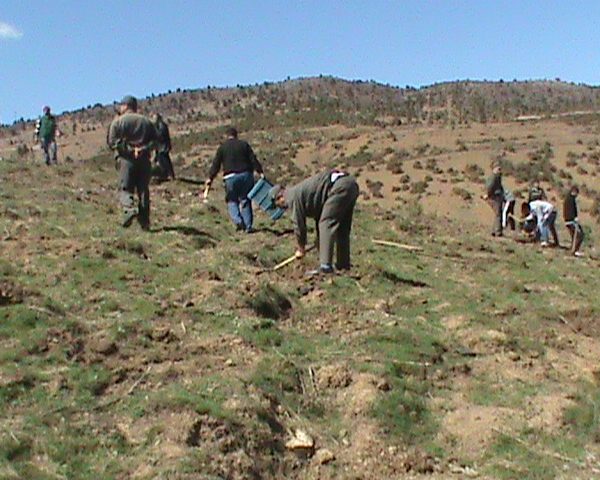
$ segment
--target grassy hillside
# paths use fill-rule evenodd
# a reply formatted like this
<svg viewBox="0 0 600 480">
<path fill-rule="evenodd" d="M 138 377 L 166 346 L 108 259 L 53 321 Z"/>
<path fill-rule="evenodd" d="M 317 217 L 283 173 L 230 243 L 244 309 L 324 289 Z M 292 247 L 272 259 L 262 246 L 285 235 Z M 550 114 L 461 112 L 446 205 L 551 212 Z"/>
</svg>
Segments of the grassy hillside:
<svg viewBox="0 0 600 480">
<path fill-rule="evenodd" d="M 182 181 L 152 187 L 153 231 L 121 230 L 115 193 L 116 175 L 110 157 L 101 156 L 47 170 L 27 160 L 0 162 L 0 479 L 166 478 L 448 478 L 591 478 L 600 475 L 598 357 L 600 353 L 597 260 L 589 257 L 576 263 L 561 250 L 539 250 L 509 238 L 493 242 L 476 223 L 422 212 L 430 198 L 409 196 L 400 209 L 360 201 L 353 234 L 353 274 L 306 280 L 303 273 L 317 261 L 314 255 L 278 272 L 264 272 L 294 251 L 288 220 L 273 225 L 260 215 L 256 235 L 236 235 L 228 222 L 219 190 L 207 205 L 198 202 L 198 186 Z M 299 156 L 294 163 L 270 162 L 278 177 L 294 179 L 317 167 Z M 178 165 L 181 178 L 202 179 L 201 165 L 187 154 Z M 421 254 L 373 244 L 375 238 L 423 246 Z M 302 431 L 314 445 L 292 450 L 285 445 Z M 271 148 L 289 158 L 279 136 Z M 269 142 L 268 132 L 257 132 L 252 140 Z M 202 141 L 189 143 L 202 159 Z M 466 186 L 476 192 L 477 178 Z M 187 136 L 176 140 L 182 150 Z"/>
</svg>

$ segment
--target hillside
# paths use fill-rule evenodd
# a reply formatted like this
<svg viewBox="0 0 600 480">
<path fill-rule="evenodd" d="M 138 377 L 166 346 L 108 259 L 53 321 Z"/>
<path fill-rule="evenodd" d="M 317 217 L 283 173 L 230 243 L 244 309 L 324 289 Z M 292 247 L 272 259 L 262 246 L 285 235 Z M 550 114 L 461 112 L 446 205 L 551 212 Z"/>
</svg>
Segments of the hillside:
<svg viewBox="0 0 600 480">
<path fill-rule="evenodd" d="M 100 107 L 63 116 L 60 165 L 53 169 L 40 165 L 39 151 L 17 147 L 32 137 L 29 123 L 4 129 L 0 141 L 0 392 L 0 478 L 289 479 L 472 478 L 493 479 L 600 478 L 599 419 L 599 325 L 597 230 L 600 160 L 600 125 L 596 115 L 574 115 L 528 122 L 412 121 L 395 109 L 429 90 L 431 108 L 445 105 L 444 93 L 458 85 L 442 84 L 418 91 L 324 78 L 262 86 L 175 93 L 148 99 L 142 108 L 164 111 L 171 121 L 178 181 L 152 186 L 152 232 L 120 229 L 115 170 L 103 144 L 110 108 Z M 353 272 L 308 280 L 303 273 L 317 262 L 315 254 L 275 273 L 267 270 L 293 252 L 293 238 L 287 218 L 274 224 L 258 213 L 258 233 L 248 236 L 235 234 L 228 221 L 219 185 L 207 205 L 198 201 L 199 188 L 223 130 L 231 121 L 241 126 L 272 179 L 292 182 L 327 166 L 343 166 L 358 176 L 362 191 L 353 231 Z M 551 200 L 560 206 L 561 191 L 573 181 L 582 186 L 582 220 L 586 229 L 585 258 L 574 260 L 562 249 L 543 250 L 525 243 L 517 232 L 494 242 L 489 238 L 490 208 L 478 199 L 492 158 L 504 162 L 506 185 L 521 196 L 532 179 L 541 178 Z M 542 93 L 546 87 L 567 93 L 548 97 L 551 113 L 595 109 L 595 89 L 553 82 L 499 83 L 494 93 L 515 86 Z M 375 244 L 373 238 L 421 246 L 418 254 Z M 465 90 L 484 92 L 486 84 L 464 83 Z M 290 440 L 312 446 L 290 449 Z M 558 230 L 564 246 L 567 236 L 562 223 Z M 518 114 L 538 114 L 533 107 Z"/>
</svg>

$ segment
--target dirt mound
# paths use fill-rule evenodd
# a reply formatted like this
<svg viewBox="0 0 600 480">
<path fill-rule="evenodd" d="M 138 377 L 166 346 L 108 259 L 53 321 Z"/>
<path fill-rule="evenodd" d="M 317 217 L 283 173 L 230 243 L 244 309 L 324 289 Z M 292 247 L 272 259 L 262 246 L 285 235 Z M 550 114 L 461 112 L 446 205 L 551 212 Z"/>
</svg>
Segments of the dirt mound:
<svg viewBox="0 0 600 480">
<path fill-rule="evenodd" d="M 26 296 L 26 292 L 23 288 L 9 280 L 0 280 L 0 306 L 3 306 L 16 304 L 23 303 Z"/>
</svg>

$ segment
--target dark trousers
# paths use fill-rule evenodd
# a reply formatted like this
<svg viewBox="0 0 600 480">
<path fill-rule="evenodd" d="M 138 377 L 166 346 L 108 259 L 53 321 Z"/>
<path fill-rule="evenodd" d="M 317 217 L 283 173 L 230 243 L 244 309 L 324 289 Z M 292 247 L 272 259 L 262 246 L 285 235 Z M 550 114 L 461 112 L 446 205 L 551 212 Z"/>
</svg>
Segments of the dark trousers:
<svg viewBox="0 0 600 480">
<path fill-rule="evenodd" d="M 583 229 L 579 223 L 573 221 L 566 224 L 566 225 L 571 237 L 571 252 L 573 253 L 578 252 L 584 239 L 584 234 Z"/>
<path fill-rule="evenodd" d="M 349 175 L 340 178 L 332 185 L 322 210 L 318 223 L 319 245 L 319 257 L 321 266 L 332 266 L 334 244 L 336 247 L 336 269 L 349 269 L 351 265 L 350 258 L 350 237 L 353 213 L 359 193 L 359 188 L 354 177 Z"/>
<path fill-rule="evenodd" d="M 148 227 L 150 222 L 150 199 L 149 184 L 151 177 L 151 165 L 148 153 L 135 160 L 122 157 L 119 158 L 120 162 L 119 168 L 120 178 L 120 200 L 123 210 L 125 220 L 137 214 L 139 223 L 144 227 Z M 138 199 L 138 207 L 136 212 L 134 196 L 137 192 Z"/>
<path fill-rule="evenodd" d="M 494 221 L 492 229 L 492 235 L 502 235 L 503 231 L 502 221 L 503 199 L 500 197 L 494 197 L 489 199 L 489 203 L 493 211 L 494 215 Z"/>
<path fill-rule="evenodd" d="M 158 152 L 156 155 L 155 160 L 157 167 L 155 174 L 159 179 L 165 180 L 170 177 L 175 180 L 175 175 L 172 163 L 169 152 Z"/>
<path fill-rule="evenodd" d="M 52 163 L 57 164 L 57 145 L 55 140 L 48 140 L 41 138 L 40 143 L 43 152 L 44 160 L 47 166 Z"/>
<path fill-rule="evenodd" d="M 252 189 L 254 185 L 254 177 L 252 172 L 235 173 L 225 180 L 226 200 L 229 214 L 233 222 L 237 227 L 248 231 L 253 228 L 253 215 L 251 202 L 248 198 L 248 194 Z"/>
</svg>

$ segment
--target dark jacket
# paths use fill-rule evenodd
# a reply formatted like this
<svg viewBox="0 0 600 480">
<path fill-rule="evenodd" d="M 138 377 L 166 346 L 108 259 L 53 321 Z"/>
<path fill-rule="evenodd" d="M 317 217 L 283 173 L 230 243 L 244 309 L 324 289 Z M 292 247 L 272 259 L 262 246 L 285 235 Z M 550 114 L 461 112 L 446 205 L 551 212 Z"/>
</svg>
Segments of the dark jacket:
<svg viewBox="0 0 600 480">
<path fill-rule="evenodd" d="M 225 176 L 232 173 L 252 172 L 256 171 L 261 174 L 263 173 L 262 167 L 255 155 L 251 147 L 246 141 L 235 138 L 230 138 L 219 146 L 210 168 L 209 175 L 210 180 L 214 179 L 222 167 Z"/>
<path fill-rule="evenodd" d="M 542 187 L 537 186 L 533 186 L 529 188 L 528 197 L 528 203 L 538 200 L 545 200 L 546 196 L 545 192 Z"/>
<path fill-rule="evenodd" d="M 169 153 L 171 149 L 171 142 L 169 130 L 167 125 L 162 119 L 156 122 L 155 126 L 157 134 L 157 151 L 160 153 Z"/>
<path fill-rule="evenodd" d="M 496 199 L 503 200 L 504 196 L 504 191 L 501 179 L 502 179 L 501 175 L 493 174 L 488 180 L 486 184 L 486 189 L 488 198 L 492 199 Z"/>
<path fill-rule="evenodd" d="M 563 207 L 563 217 L 566 222 L 574 221 L 578 216 L 578 210 L 576 201 L 576 197 L 570 193 L 565 196 Z"/>
</svg>

